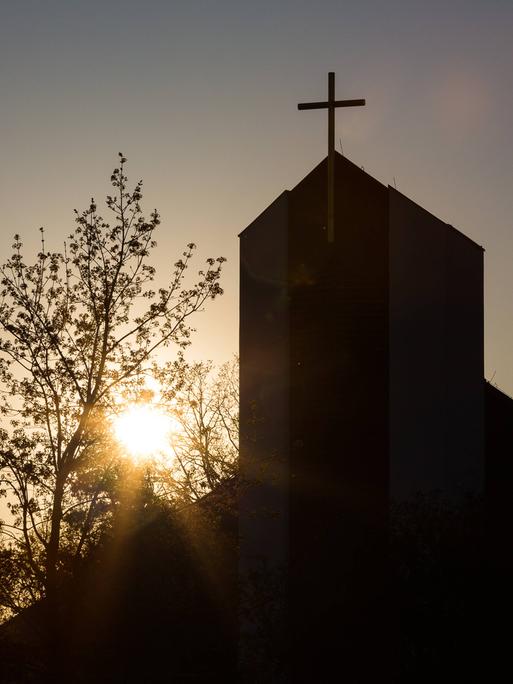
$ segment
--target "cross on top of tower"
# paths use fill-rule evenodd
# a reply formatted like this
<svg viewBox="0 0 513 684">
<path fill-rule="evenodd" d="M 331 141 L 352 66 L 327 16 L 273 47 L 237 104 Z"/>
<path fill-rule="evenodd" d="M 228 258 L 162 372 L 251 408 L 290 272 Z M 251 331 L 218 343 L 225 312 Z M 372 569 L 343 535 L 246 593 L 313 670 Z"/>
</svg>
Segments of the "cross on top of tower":
<svg viewBox="0 0 513 684">
<path fill-rule="evenodd" d="M 329 72 L 328 77 L 328 101 L 322 102 L 302 103 L 298 104 L 298 110 L 321 109 L 328 109 L 328 207 L 327 216 L 328 242 L 334 242 L 334 175 L 335 141 L 335 108 L 342 107 L 363 106 L 366 104 L 365 99 L 341 100 L 335 100 L 335 72 Z"/>
</svg>

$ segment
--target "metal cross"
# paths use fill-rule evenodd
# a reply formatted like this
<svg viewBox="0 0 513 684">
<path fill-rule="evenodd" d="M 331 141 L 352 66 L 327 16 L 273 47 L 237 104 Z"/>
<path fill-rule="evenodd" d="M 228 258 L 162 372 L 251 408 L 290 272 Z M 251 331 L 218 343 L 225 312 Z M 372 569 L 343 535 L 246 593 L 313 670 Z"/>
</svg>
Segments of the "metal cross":
<svg viewBox="0 0 513 684">
<path fill-rule="evenodd" d="M 334 187 L 335 131 L 335 108 L 340 107 L 365 106 L 365 99 L 343 100 L 335 101 L 335 72 L 328 72 L 328 102 L 315 102 L 298 104 L 298 110 L 321 109 L 328 108 L 328 210 L 327 214 L 328 242 L 334 242 Z"/>
</svg>

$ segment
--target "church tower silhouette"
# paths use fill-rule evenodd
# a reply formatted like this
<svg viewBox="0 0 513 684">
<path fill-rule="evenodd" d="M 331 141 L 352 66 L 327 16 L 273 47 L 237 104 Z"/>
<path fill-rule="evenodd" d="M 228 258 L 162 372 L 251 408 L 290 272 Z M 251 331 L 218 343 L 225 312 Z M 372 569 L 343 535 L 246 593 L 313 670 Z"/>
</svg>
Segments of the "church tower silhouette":
<svg viewBox="0 0 513 684">
<path fill-rule="evenodd" d="M 387 545 L 390 537 L 390 508 L 433 493 L 456 506 L 468 495 L 480 497 L 483 487 L 484 452 L 483 309 L 483 249 L 459 231 L 435 217 L 390 186 L 384 186 L 346 158 L 335 153 L 334 242 L 328 241 L 326 207 L 327 158 L 290 191 L 285 191 L 240 234 L 240 314 L 241 426 L 240 565 L 243 609 L 242 668 L 270 668 L 261 681 L 333 681 L 327 673 L 337 666 L 356 677 L 347 681 L 370 681 L 381 672 L 390 647 L 386 637 L 392 614 L 388 601 Z"/>
</svg>

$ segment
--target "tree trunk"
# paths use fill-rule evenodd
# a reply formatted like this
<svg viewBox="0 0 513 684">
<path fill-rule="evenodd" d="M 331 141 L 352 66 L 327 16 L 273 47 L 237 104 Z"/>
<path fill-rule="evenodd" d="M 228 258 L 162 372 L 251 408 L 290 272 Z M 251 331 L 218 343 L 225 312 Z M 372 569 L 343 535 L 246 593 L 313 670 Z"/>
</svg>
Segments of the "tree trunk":
<svg viewBox="0 0 513 684">
<path fill-rule="evenodd" d="M 51 527 L 49 540 L 46 552 L 45 575 L 45 586 L 46 594 L 52 601 L 57 587 L 57 568 L 60 540 L 60 536 L 62 517 L 62 504 L 64 493 L 65 476 L 63 472 L 58 472 L 56 480 L 53 505 L 51 520 Z"/>
<path fill-rule="evenodd" d="M 63 670 L 65 666 L 63 658 L 62 640 L 63 634 L 61 620 L 60 602 L 58 594 L 58 564 L 62 515 L 62 507 L 66 475 L 61 471 L 57 473 L 55 485 L 51 522 L 50 534 L 46 550 L 45 571 L 45 576 L 44 580 L 46 597 L 45 605 L 46 621 L 46 633 L 44 637 L 46 650 L 46 673 L 51 681 L 66 681 Z"/>
</svg>

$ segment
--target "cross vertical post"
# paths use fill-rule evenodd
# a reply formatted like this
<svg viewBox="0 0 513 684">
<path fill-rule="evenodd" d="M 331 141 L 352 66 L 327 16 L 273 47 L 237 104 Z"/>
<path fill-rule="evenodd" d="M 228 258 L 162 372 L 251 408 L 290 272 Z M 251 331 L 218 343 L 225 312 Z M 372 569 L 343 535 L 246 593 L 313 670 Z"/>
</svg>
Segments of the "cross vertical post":
<svg viewBox="0 0 513 684">
<path fill-rule="evenodd" d="M 328 75 L 328 195 L 327 224 L 328 242 L 334 242 L 334 172 L 335 150 L 334 142 L 335 136 L 335 72 L 329 72 Z"/>
<path fill-rule="evenodd" d="M 297 105 L 299 110 L 316 109 L 328 109 L 328 181 L 327 204 L 327 232 L 328 242 L 333 243 L 335 239 L 334 223 L 335 171 L 335 108 L 340 107 L 365 106 L 365 99 L 360 99 L 335 101 L 335 72 L 328 72 L 328 102 L 322 102 L 302 103 Z"/>
</svg>

